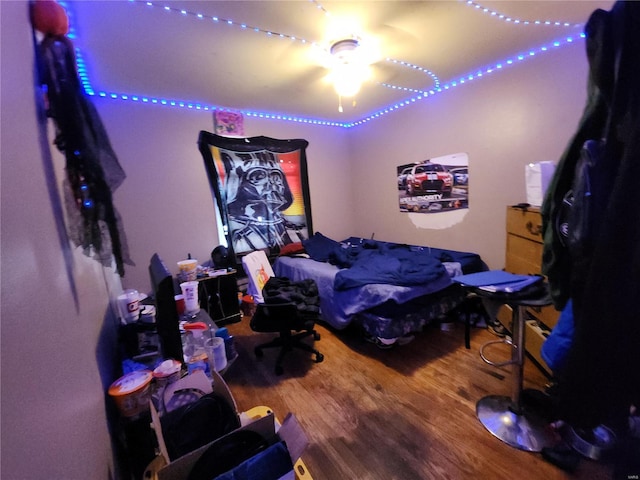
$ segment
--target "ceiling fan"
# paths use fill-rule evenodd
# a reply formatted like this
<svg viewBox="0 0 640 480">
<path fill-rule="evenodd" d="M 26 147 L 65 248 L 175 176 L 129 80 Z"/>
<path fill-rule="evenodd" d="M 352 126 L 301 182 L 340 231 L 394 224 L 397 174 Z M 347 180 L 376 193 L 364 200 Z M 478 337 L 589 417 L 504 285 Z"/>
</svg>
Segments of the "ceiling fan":
<svg viewBox="0 0 640 480">
<path fill-rule="evenodd" d="M 331 56 L 330 69 L 330 79 L 339 98 L 339 111 L 342 112 L 342 97 L 350 98 L 355 96 L 359 91 L 363 82 L 370 76 L 370 71 L 369 67 L 371 60 L 363 51 L 357 38 L 346 38 L 335 41 L 330 47 L 329 52 Z"/>
<path fill-rule="evenodd" d="M 323 67 L 325 81 L 331 84 L 338 96 L 339 103 L 338 110 L 342 112 L 342 98 L 350 98 L 355 107 L 355 97 L 365 82 L 372 81 L 382 85 L 390 75 L 391 67 L 383 65 L 383 60 L 390 55 L 392 50 L 405 47 L 416 40 L 414 35 L 396 25 L 397 13 L 388 10 L 389 6 L 385 5 L 380 8 L 361 8 L 348 3 L 332 4 L 335 11 L 324 26 L 324 44 L 317 45 L 315 60 L 317 64 Z"/>
</svg>

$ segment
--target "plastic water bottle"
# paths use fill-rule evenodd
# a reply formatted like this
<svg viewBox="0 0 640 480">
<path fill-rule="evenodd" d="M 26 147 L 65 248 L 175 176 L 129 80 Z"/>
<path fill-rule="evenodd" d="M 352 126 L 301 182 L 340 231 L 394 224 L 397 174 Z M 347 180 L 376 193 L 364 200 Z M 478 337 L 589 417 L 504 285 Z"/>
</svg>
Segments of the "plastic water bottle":
<svg viewBox="0 0 640 480">
<path fill-rule="evenodd" d="M 215 335 L 224 339 L 225 345 L 225 350 L 227 361 L 231 361 L 237 356 L 237 352 L 234 345 L 234 341 L 233 336 L 230 335 L 226 327 L 222 327 L 216 331 Z"/>
</svg>

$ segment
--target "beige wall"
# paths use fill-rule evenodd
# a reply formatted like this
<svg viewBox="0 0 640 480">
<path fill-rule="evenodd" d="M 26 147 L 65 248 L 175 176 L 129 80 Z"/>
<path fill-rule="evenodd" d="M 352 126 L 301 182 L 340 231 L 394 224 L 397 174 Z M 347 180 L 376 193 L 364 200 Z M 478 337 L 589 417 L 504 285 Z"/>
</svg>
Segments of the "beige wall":
<svg viewBox="0 0 640 480">
<path fill-rule="evenodd" d="M 378 239 L 478 252 L 491 268 L 501 269 L 504 264 L 506 206 L 526 201 L 525 168 L 526 163 L 546 160 L 557 161 L 575 130 L 586 100 L 587 64 L 583 41 L 572 46 L 543 55 L 431 98 L 353 130 L 350 137 L 353 151 L 351 168 L 354 176 L 352 206 L 355 211 L 353 233 L 369 237 L 373 231 Z M 470 178 L 470 206 L 463 220 L 450 228 L 442 229 L 434 228 L 440 214 L 399 213 L 395 170 L 398 165 L 459 152 L 468 153 Z"/>
<path fill-rule="evenodd" d="M 435 96 L 360 127 L 346 129 L 246 118 L 246 136 L 264 135 L 279 138 L 304 138 L 309 141 L 308 158 L 314 230 L 337 239 L 353 235 L 396 241 L 479 252 L 491 268 L 503 268 L 505 206 L 526 201 L 525 164 L 545 160 L 557 161 L 575 128 L 586 100 L 587 64 L 582 41 L 572 46 L 541 56 L 443 94 Z M 217 241 L 214 204 L 202 160 L 196 144 L 198 131 L 212 131 L 212 113 L 95 99 L 127 178 L 115 195 L 115 201 L 121 213 L 135 267 L 127 266 L 124 287 L 149 290 L 147 261 L 156 250 L 171 268 L 189 253 L 199 260 L 206 260 Z M 396 165 L 459 152 L 469 155 L 471 182 L 470 207 L 462 221 L 449 228 L 430 228 L 437 215 L 399 213 L 395 179 Z"/>
<path fill-rule="evenodd" d="M 56 187 L 62 175 L 60 159 L 43 157 L 34 102 L 33 54 L 26 2 L 1 2 L 0 6 L 1 28 L 1 215 L 1 375 L 1 477 L 8 479 L 58 478 L 65 479 L 109 478 L 114 472 L 105 404 L 105 387 L 114 379 L 115 323 L 109 300 L 121 290 L 120 280 L 110 268 L 102 268 L 98 263 L 72 248 L 58 235 L 57 222 L 62 220 L 54 206 L 57 201 Z M 53 196 L 49 196 L 48 181 L 53 181 Z"/>
<path fill-rule="evenodd" d="M 160 255 L 171 270 L 177 273 L 176 261 L 186 258 L 188 253 L 201 262 L 208 260 L 212 249 L 219 244 L 215 219 L 215 207 L 202 157 L 198 150 L 197 143 L 199 131 L 213 131 L 213 118 L 211 112 L 198 112 L 176 108 L 151 106 L 95 98 L 94 102 L 99 110 L 114 148 L 128 177 L 113 196 L 127 235 L 131 258 L 137 265 L 125 267 L 123 286 L 149 292 L 150 286 L 148 270 L 149 260 L 155 251 Z M 304 138 L 310 143 L 307 152 L 313 223 L 315 229 L 338 238 L 351 231 L 354 213 L 350 206 L 351 184 L 348 138 L 345 129 L 315 127 L 310 125 L 287 122 L 275 122 L 247 117 L 245 121 L 245 135 L 250 136 L 267 136 L 277 138 Z"/>
</svg>

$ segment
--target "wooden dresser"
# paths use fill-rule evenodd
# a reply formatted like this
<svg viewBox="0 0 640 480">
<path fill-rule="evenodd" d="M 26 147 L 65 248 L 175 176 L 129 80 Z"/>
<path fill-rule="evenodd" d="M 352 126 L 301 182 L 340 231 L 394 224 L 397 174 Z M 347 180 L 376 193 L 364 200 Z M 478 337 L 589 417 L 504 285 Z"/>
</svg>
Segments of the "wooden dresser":
<svg viewBox="0 0 640 480">
<path fill-rule="evenodd" d="M 506 249 L 505 270 L 516 274 L 541 274 L 541 265 L 543 245 L 542 234 L 542 221 L 539 208 L 531 207 L 524 209 L 508 206 L 506 224 Z M 538 308 L 527 307 L 527 319 L 525 325 L 525 346 L 526 350 L 542 369 L 550 375 L 552 372 L 541 357 L 540 352 L 541 346 L 558 320 L 559 312 L 552 306 Z M 497 315 L 498 319 L 509 331 L 512 312 L 508 306 L 502 306 Z"/>
</svg>

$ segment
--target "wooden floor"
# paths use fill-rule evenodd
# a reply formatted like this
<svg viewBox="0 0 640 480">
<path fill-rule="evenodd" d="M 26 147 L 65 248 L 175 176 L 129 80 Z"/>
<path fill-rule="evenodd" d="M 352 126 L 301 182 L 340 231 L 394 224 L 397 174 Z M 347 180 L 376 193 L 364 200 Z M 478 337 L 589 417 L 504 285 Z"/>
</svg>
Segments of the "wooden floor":
<svg viewBox="0 0 640 480">
<path fill-rule="evenodd" d="M 430 325 L 409 344 L 389 350 L 382 350 L 364 341 L 357 330 L 335 332 L 320 325 L 317 329 L 322 338 L 315 345 L 325 356 L 323 363 L 314 363 L 308 353 L 295 351 L 287 358 L 284 375 L 276 376 L 273 370 L 276 351 L 266 351 L 262 359 L 255 359 L 252 347 L 269 339 L 271 335 L 251 332 L 246 318 L 240 323 L 227 325 L 241 356 L 224 376 L 241 412 L 259 405 L 270 406 L 281 420 L 289 412 L 294 413 L 309 437 L 310 445 L 302 457 L 315 480 L 369 479 L 373 480 L 454 479 L 556 479 L 573 478 L 594 480 L 611 478 L 611 467 L 585 459 L 571 476 L 544 460 L 539 453 L 524 452 L 510 447 L 491 435 L 475 417 L 476 401 L 486 395 L 509 395 L 511 391 L 511 367 L 497 368 L 484 363 L 479 355 L 480 345 L 496 337 L 483 328 L 472 328 L 471 350 L 464 348 L 464 325 L 455 323 L 453 331 L 444 331 Z M 548 379 L 528 360 L 525 366 L 525 388 L 543 388 Z M 507 346 L 499 345 L 490 351 L 498 358 L 508 356 Z"/>
</svg>

